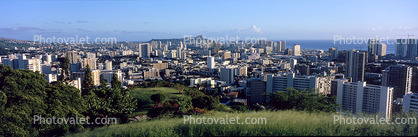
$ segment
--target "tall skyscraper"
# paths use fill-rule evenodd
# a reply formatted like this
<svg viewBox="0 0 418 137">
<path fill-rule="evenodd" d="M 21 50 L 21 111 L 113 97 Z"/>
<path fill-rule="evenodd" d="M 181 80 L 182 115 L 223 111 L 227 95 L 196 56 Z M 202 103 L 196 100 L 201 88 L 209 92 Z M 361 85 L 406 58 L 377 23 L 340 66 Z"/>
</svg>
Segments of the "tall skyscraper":
<svg viewBox="0 0 418 137">
<path fill-rule="evenodd" d="M 368 44 L 368 51 L 369 55 L 374 55 L 385 56 L 386 54 L 386 46 L 387 48 L 386 44 L 381 44 L 378 39 L 369 39 Z"/>
<path fill-rule="evenodd" d="M 286 41 L 279 41 L 275 43 L 273 47 L 273 51 L 276 52 L 284 51 L 286 48 Z"/>
<path fill-rule="evenodd" d="M 396 56 L 401 57 L 406 57 L 407 51 L 407 46 L 406 42 L 407 44 L 407 39 L 397 39 L 396 42 Z"/>
<path fill-rule="evenodd" d="M 329 54 L 328 52 L 329 58 L 334 59 L 338 57 L 338 49 L 336 47 L 333 47 L 329 48 L 329 52 L 328 50 Z"/>
<path fill-rule="evenodd" d="M 300 49 L 300 45 L 296 45 L 296 43 L 293 47 L 293 56 L 301 56 Z"/>
<path fill-rule="evenodd" d="M 286 41 L 280 41 L 280 51 L 285 51 L 286 49 Z"/>
<path fill-rule="evenodd" d="M 370 55 L 374 55 L 373 54 L 377 55 L 378 53 L 378 48 L 379 40 L 377 39 L 369 39 L 368 42 L 368 51 Z"/>
<path fill-rule="evenodd" d="M 147 43 L 143 44 L 140 44 L 139 47 L 139 57 L 150 57 L 151 49 L 150 45 Z"/>
<path fill-rule="evenodd" d="M 226 83 L 230 84 L 234 83 L 235 68 L 227 67 L 223 67 L 222 69 L 221 67 L 220 75 L 220 79 L 221 81 L 225 81 Z"/>
<path fill-rule="evenodd" d="M 378 44 L 377 51 L 377 55 L 381 56 L 385 56 L 386 54 L 386 46 L 387 48 L 386 44 Z"/>
<path fill-rule="evenodd" d="M 417 47 L 418 41 L 417 39 L 408 39 L 406 45 L 407 43 L 407 47 L 406 56 L 408 58 L 415 58 L 417 55 L 417 51 L 418 45 Z"/>
<path fill-rule="evenodd" d="M 356 114 L 378 114 L 386 118 L 386 121 L 390 120 L 392 110 L 393 92 L 393 88 L 384 86 L 366 84 L 366 82 L 349 82 L 339 81 L 337 87 L 337 104 L 341 105 L 342 111 L 346 112 L 350 112 Z"/>
<path fill-rule="evenodd" d="M 81 59 L 81 57 L 79 56 L 77 51 L 68 51 L 66 54 L 66 55 L 69 59 L 71 64 L 73 64 L 78 63 Z"/>
<path fill-rule="evenodd" d="M 364 81 L 365 68 L 366 60 L 366 56 L 364 52 L 361 52 L 353 50 L 346 53 L 345 65 L 346 75 L 347 78 L 352 78 L 352 81 L 355 82 L 360 81 Z"/>
<path fill-rule="evenodd" d="M 210 56 L 208 57 L 207 58 L 207 65 L 208 69 L 214 69 L 215 67 L 215 58 Z"/>
<path fill-rule="evenodd" d="M 406 94 L 411 91 L 412 77 L 412 67 L 404 65 L 393 65 L 386 68 L 386 69 L 382 71 L 383 76 L 382 77 L 382 86 L 394 87 L 394 99 L 399 98 L 401 98 Z"/>
</svg>

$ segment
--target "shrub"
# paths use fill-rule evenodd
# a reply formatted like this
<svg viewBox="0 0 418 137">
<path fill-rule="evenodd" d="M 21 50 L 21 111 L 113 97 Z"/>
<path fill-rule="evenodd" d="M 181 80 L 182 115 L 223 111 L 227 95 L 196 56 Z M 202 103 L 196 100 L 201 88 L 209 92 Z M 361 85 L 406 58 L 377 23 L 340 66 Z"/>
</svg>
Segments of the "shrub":
<svg viewBox="0 0 418 137">
<path fill-rule="evenodd" d="M 220 103 L 219 99 L 211 96 L 205 95 L 203 96 L 199 96 L 192 99 L 192 101 L 193 107 L 202 108 L 206 109 L 211 110 L 217 107 L 218 103 L 219 105 Z"/>
<path fill-rule="evenodd" d="M 162 102 L 166 100 L 168 97 L 167 93 L 161 92 L 159 93 L 158 93 L 151 95 L 151 100 L 155 102 L 156 103 Z"/>
</svg>

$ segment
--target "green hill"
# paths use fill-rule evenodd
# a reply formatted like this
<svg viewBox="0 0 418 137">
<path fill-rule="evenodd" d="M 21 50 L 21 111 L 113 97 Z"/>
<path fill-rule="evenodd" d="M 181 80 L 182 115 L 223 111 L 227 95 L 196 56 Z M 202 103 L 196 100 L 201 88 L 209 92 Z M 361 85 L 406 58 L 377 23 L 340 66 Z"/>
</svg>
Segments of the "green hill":
<svg viewBox="0 0 418 137">
<path fill-rule="evenodd" d="M 184 123 L 183 118 L 165 119 L 128 123 L 130 124 L 113 125 L 106 127 L 97 128 L 93 130 L 74 134 L 70 134 L 66 136 L 152 136 L 297 136 L 368 136 L 399 136 L 403 135 L 408 136 L 416 136 L 418 128 L 417 124 L 411 125 L 390 125 L 382 124 L 378 125 L 366 124 L 339 124 L 338 122 L 334 125 L 334 113 L 311 113 L 300 111 L 280 111 L 272 112 L 262 111 L 264 112 L 242 113 L 238 113 L 214 112 L 210 114 L 196 116 L 192 116 L 196 118 L 200 117 L 213 118 L 225 118 L 228 114 L 228 117 L 239 117 L 241 122 L 244 122 L 246 118 L 266 118 L 267 124 L 199 124 Z"/>
</svg>

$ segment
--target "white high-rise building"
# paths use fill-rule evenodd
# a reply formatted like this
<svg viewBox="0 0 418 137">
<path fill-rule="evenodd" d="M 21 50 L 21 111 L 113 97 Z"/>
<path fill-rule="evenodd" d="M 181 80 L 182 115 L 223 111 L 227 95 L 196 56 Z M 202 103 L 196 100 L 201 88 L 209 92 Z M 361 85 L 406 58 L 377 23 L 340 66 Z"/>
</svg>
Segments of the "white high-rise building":
<svg viewBox="0 0 418 137">
<path fill-rule="evenodd" d="M 270 93 L 278 91 L 286 91 L 286 88 L 294 88 L 298 90 L 300 90 L 304 89 L 309 91 L 310 90 L 315 89 L 317 93 L 325 93 L 328 91 L 320 91 L 326 89 L 330 89 L 331 79 L 327 80 L 321 79 L 320 81 L 320 77 L 313 76 L 296 76 L 295 73 L 287 73 L 289 74 L 275 75 L 270 75 L 272 74 L 267 75 L 266 90 L 267 93 Z M 329 85 L 329 87 L 318 87 L 322 85 Z"/>
<path fill-rule="evenodd" d="M 355 82 L 350 82 L 338 81 L 337 90 L 337 104 L 341 105 L 342 110 L 340 111 L 346 112 L 350 112 L 356 114 L 377 114 L 384 117 L 388 120 L 390 119 L 392 110 L 393 92 L 393 88 L 385 86 L 373 85 L 367 84 L 363 81 Z"/>
<path fill-rule="evenodd" d="M 292 69 L 293 68 L 295 67 L 297 63 L 297 59 L 295 59 L 291 58 L 290 60 L 289 58 L 289 62 Z"/>
<path fill-rule="evenodd" d="M 387 48 L 386 44 L 378 44 L 377 55 L 381 56 L 385 56 L 386 54 L 386 46 Z"/>
<path fill-rule="evenodd" d="M 207 68 L 210 69 L 214 69 L 215 67 L 215 57 L 213 57 L 209 56 L 208 58 L 207 56 Z"/>
<path fill-rule="evenodd" d="M 403 101 L 403 105 L 402 103 L 403 108 L 403 112 L 411 112 L 413 111 L 418 112 L 418 93 L 414 93 L 410 92 L 405 95 L 404 94 Z"/>
<path fill-rule="evenodd" d="M 105 70 L 112 70 L 112 61 L 108 60 L 106 60 L 105 63 Z"/>
<path fill-rule="evenodd" d="M 293 47 L 293 56 L 301 56 L 300 49 L 300 45 L 296 45 L 296 43 Z"/>
</svg>

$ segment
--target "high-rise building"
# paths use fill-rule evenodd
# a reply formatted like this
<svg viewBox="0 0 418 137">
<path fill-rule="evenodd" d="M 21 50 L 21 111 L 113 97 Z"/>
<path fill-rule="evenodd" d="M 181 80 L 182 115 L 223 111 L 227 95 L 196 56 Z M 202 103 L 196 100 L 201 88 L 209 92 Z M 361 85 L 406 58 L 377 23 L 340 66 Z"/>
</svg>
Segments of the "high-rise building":
<svg viewBox="0 0 418 137">
<path fill-rule="evenodd" d="M 93 84 L 93 85 L 97 86 L 100 85 L 100 70 L 93 70 L 92 68 L 91 73 Z M 80 81 L 84 81 L 85 77 L 84 79 L 85 75 L 85 72 L 72 72 L 73 74 L 73 78 L 76 79 L 80 78 L 82 80 Z M 84 82 L 80 82 L 82 83 Z"/>
<path fill-rule="evenodd" d="M 417 51 L 418 45 L 417 47 L 418 41 L 418 39 L 408 39 L 407 42 L 407 46 L 406 57 L 409 58 L 415 58 L 417 55 Z"/>
<path fill-rule="evenodd" d="M 296 43 L 293 47 L 293 56 L 301 56 L 300 49 L 300 45 L 296 45 Z"/>
<path fill-rule="evenodd" d="M 295 66 L 295 70 L 296 70 L 298 75 L 310 75 L 310 66 L 305 64 L 298 64 Z"/>
<path fill-rule="evenodd" d="M 372 55 L 374 54 L 376 55 L 378 54 L 378 50 L 379 40 L 377 39 L 369 39 L 368 42 L 368 53 Z"/>
<path fill-rule="evenodd" d="M 150 45 L 147 43 L 143 44 L 140 44 L 139 47 L 139 57 L 146 58 L 146 57 L 150 57 L 151 49 Z"/>
<path fill-rule="evenodd" d="M 47 54 L 46 54 L 43 56 L 44 64 L 51 64 L 52 60 L 52 59 L 51 55 Z"/>
<path fill-rule="evenodd" d="M 235 75 L 238 76 L 247 76 L 247 67 L 245 66 L 239 66 L 241 67 L 237 67 L 235 70 Z"/>
<path fill-rule="evenodd" d="M 81 59 L 81 57 L 79 56 L 77 51 L 68 51 L 66 54 L 66 55 L 70 61 L 71 65 L 72 64 L 78 63 Z"/>
<path fill-rule="evenodd" d="M 271 74 L 267 75 L 266 90 L 267 93 L 270 93 L 278 91 L 286 91 L 286 88 L 292 88 L 292 87 L 298 90 L 303 90 L 301 89 L 310 90 L 316 88 L 317 88 L 317 77 L 313 76 L 295 76 L 295 74 L 293 73 L 287 73 L 289 74 L 277 75 L 273 75 Z"/>
<path fill-rule="evenodd" d="M 347 78 L 351 78 L 353 82 L 362 81 L 364 81 L 365 67 L 366 60 L 366 56 L 364 52 L 361 52 L 353 50 L 346 53 L 345 66 L 346 76 Z"/>
<path fill-rule="evenodd" d="M 393 65 L 388 67 L 384 70 L 382 70 L 382 75 L 383 73 L 382 80 L 382 86 L 394 87 L 394 99 L 401 98 L 407 93 L 411 91 L 412 77 L 412 67 L 404 65 Z"/>
<path fill-rule="evenodd" d="M 338 49 L 334 47 L 330 47 L 332 48 L 329 48 L 328 54 L 329 58 L 334 59 L 338 57 Z"/>
<path fill-rule="evenodd" d="M 386 46 L 387 48 L 386 44 L 381 44 L 378 39 L 369 39 L 368 42 L 368 51 L 369 55 L 374 55 L 385 56 L 386 54 Z"/>
<path fill-rule="evenodd" d="M 182 48 L 181 47 L 177 47 L 177 53 L 176 51 L 177 55 L 176 54 L 177 58 L 181 59 L 182 57 Z"/>
<path fill-rule="evenodd" d="M 87 66 L 88 65 L 90 69 L 97 69 L 96 63 L 97 59 L 95 58 L 84 58 L 83 61 L 83 68 L 86 68 Z"/>
<path fill-rule="evenodd" d="M 207 68 L 210 69 L 214 69 L 215 67 L 215 57 L 210 56 L 208 57 L 207 58 Z"/>
<path fill-rule="evenodd" d="M 397 39 L 396 46 L 396 56 L 401 57 L 406 57 L 407 51 L 407 39 Z"/>
<path fill-rule="evenodd" d="M 276 42 L 273 46 L 273 51 L 275 52 L 279 52 L 287 50 L 286 49 L 286 41 L 280 41 Z"/>
<path fill-rule="evenodd" d="M 295 68 L 295 67 L 297 64 L 297 59 L 291 58 L 290 57 L 289 61 L 291 68 Z"/>
<path fill-rule="evenodd" d="M 341 105 L 341 111 L 346 112 L 350 112 L 356 114 L 377 114 L 386 118 L 387 121 L 390 120 L 392 110 L 393 92 L 393 88 L 384 86 L 373 85 L 367 84 L 363 81 L 355 82 L 347 82 L 339 81 L 337 87 L 337 104 Z"/>
<path fill-rule="evenodd" d="M 112 61 L 110 60 L 106 60 L 105 63 L 105 70 L 112 70 Z"/>
<path fill-rule="evenodd" d="M 410 92 L 405 95 L 404 95 L 402 104 L 403 110 L 403 112 L 418 112 L 418 93 L 417 93 Z"/>
<path fill-rule="evenodd" d="M 258 104 L 265 103 L 266 103 L 266 85 L 265 81 L 263 81 L 259 78 L 250 78 L 252 79 L 248 79 L 247 82 L 246 87 L 247 85 L 246 91 L 247 95 L 246 95 L 248 102 L 249 105 L 253 104 L 260 103 Z"/>
<path fill-rule="evenodd" d="M 221 81 L 225 81 L 227 84 L 231 84 L 234 83 L 235 69 L 236 68 L 228 67 L 223 67 L 222 69 L 221 67 L 220 74 L 220 79 Z"/>
<path fill-rule="evenodd" d="M 342 78 L 340 79 L 335 79 L 331 81 L 331 92 L 330 96 L 337 96 L 338 84 L 339 81 L 344 82 L 350 82 L 349 79 Z"/>
<path fill-rule="evenodd" d="M 382 56 L 386 56 L 386 46 L 387 48 L 386 44 L 378 44 L 377 51 L 377 55 Z"/>
</svg>

